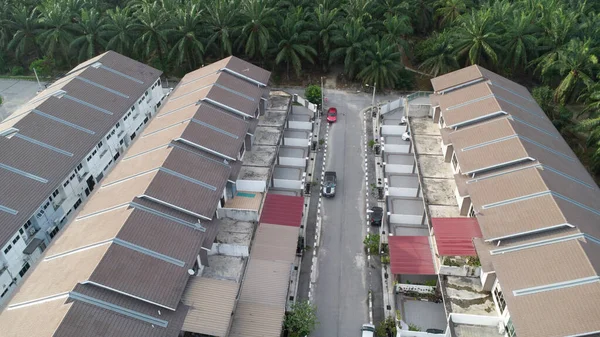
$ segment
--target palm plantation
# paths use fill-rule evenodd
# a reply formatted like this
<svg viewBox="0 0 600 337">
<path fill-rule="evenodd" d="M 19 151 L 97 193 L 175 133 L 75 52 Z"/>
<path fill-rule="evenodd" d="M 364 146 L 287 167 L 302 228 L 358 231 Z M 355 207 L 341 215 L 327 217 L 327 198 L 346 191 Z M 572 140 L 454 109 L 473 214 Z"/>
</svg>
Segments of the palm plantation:
<svg viewBox="0 0 600 337">
<path fill-rule="evenodd" d="M 565 119 L 565 105 L 583 104 L 580 126 L 571 127 L 571 132 L 585 141 L 586 153 L 593 157 L 594 169 L 600 172 L 600 121 L 600 100 L 597 63 L 600 28 L 600 1 L 534 0 L 219 0 L 55 0 L 30 1 L 5 0 L 0 5 L 0 72 L 20 74 L 36 59 L 51 59 L 58 73 L 81 61 L 107 50 L 113 50 L 152 65 L 175 77 L 225 56 L 236 55 L 273 71 L 275 79 L 295 81 L 333 71 L 342 75 L 345 80 L 378 85 L 378 89 L 393 89 L 406 85 L 404 65 L 435 76 L 472 64 L 479 64 L 534 89 L 541 86 L 547 87 L 551 118 Z"/>
</svg>

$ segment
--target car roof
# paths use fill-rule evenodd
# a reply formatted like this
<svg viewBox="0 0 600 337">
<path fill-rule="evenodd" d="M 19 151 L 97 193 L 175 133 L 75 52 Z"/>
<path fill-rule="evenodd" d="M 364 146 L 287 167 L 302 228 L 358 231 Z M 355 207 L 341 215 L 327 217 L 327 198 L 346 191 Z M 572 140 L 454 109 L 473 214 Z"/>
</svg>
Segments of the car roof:
<svg viewBox="0 0 600 337">
<path fill-rule="evenodd" d="M 330 107 L 328 110 L 328 112 L 337 112 L 337 108 L 333 107 Z"/>
</svg>

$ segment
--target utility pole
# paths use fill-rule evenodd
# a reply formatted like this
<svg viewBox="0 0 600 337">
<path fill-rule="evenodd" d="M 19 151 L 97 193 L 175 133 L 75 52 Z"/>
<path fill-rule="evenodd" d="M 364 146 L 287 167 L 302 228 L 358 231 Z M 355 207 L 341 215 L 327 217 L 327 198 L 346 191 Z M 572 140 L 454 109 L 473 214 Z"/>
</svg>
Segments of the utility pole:
<svg viewBox="0 0 600 337">
<path fill-rule="evenodd" d="M 321 102 L 322 100 L 320 115 L 321 117 L 323 112 L 324 106 L 324 89 L 323 80 L 323 76 L 321 76 Z"/>
<path fill-rule="evenodd" d="M 375 105 L 374 103 L 375 99 L 376 85 L 376 84 L 375 82 L 373 85 L 373 92 L 372 103 L 372 107 L 376 106 Z"/>
<path fill-rule="evenodd" d="M 41 92 L 42 91 L 42 87 L 38 77 L 37 72 L 34 66 L 33 68 L 34 74 L 35 74 L 38 85 L 38 92 Z"/>
</svg>

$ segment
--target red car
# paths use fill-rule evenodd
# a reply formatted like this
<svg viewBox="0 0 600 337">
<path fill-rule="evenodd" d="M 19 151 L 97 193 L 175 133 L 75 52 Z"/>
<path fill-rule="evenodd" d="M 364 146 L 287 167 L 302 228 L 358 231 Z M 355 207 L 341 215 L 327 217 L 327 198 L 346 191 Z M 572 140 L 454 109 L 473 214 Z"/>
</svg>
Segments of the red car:
<svg viewBox="0 0 600 337">
<path fill-rule="evenodd" d="M 331 123 L 333 123 L 337 121 L 337 109 L 334 107 L 330 107 L 327 114 L 327 121 Z"/>
</svg>

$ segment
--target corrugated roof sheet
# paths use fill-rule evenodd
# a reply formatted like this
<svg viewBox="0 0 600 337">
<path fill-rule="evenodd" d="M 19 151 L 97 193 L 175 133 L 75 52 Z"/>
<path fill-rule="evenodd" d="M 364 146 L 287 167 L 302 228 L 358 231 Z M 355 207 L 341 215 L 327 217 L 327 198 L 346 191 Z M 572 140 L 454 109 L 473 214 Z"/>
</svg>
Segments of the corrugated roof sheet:
<svg viewBox="0 0 600 337">
<path fill-rule="evenodd" d="M 264 204 L 260 220 L 261 223 L 265 223 L 290 226 L 299 227 L 302 220 L 304 204 L 304 198 L 299 196 L 290 196 L 274 194 L 267 194 Z"/>
<path fill-rule="evenodd" d="M 203 277 L 192 277 L 188 283 L 182 298 L 182 303 L 190 307 L 183 324 L 182 330 L 197 333 L 214 336 L 227 336 L 239 286 L 237 282 L 225 280 L 220 280 Z"/>
<path fill-rule="evenodd" d="M 438 92 L 472 81 L 483 78 L 483 74 L 481 72 L 481 67 L 476 65 L 472 65 L 450 73 L 435 77 L 431 81 L 434 91 Z"/>
<path fill-rule="evenodd" d="M 10 166 L 12 161 L 19 168 L 48 180 L 42 184 L 23 179 L 15 178 L 15 173 L 0 169 L 0 185 L 14 191 L 20 191 L 9 195 L 0 196 L 0 205 L 16 210 L 16 215 L 0 211 L 0 246 L 4 245 L 11 237 L 34 213 L 43 202 L 62 182 L 104 136 L 128 110 L 160 76 L 160 71 L 114 52 L 107 52 L 77 67 L 71 74 L 40 93 L 15 113 L 13 117 L 0 123 L 0 129 L 13 126 L 20 131 L 9 140 L 3 137 L 0 141 L 0 163 Z M 112 113 L 108 114 L 81 103 L 80 101 L 89 103 Z M 98 61 L 106 67 L 94 68 L 88 66 Z M 60 89 L 64 94 L 61 98 L 50 95 Z M 124 96 L 113 93 L 122 91 Z M 128 78 L 117 74 L 127 74 Z M 40 161 L 46 164 L 40 166 Z"/>
<path fill-rule="evenodd" d="M 412 275 L 436 275 L 429 239 L 429 236 L 389 236 L 388 241 L 390 256 L 390 262 L 391 272 L 397 275 L 401 274 Z"/>
<path fill-rule="evenodd" d="M 480 228 L 476 218 L 468 217 L 461 218 L 431 218 L 438 254 L 444 256 L 477 256 L 473 242 L 473 238 L 478 238 L 482 236 Z"/>
</svg>

